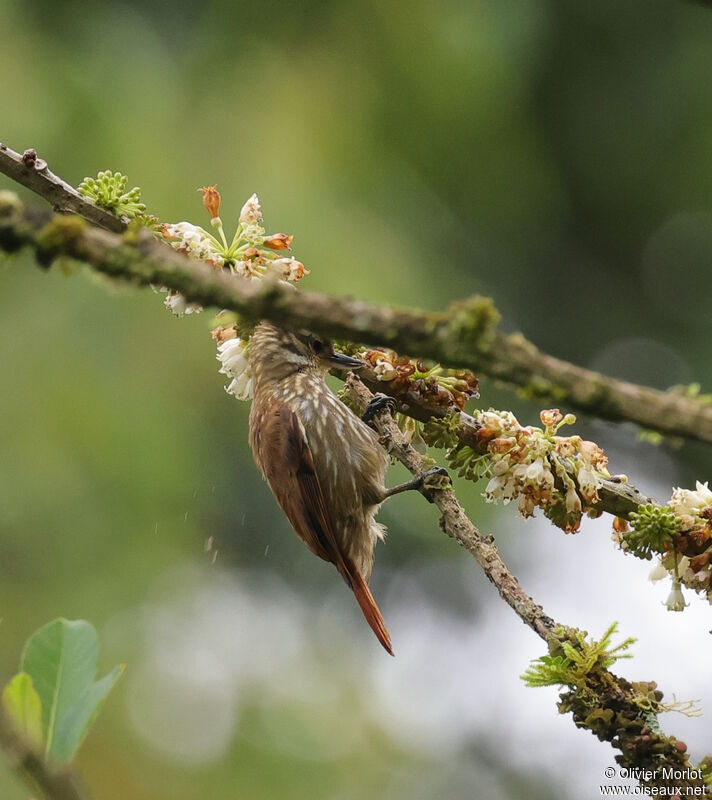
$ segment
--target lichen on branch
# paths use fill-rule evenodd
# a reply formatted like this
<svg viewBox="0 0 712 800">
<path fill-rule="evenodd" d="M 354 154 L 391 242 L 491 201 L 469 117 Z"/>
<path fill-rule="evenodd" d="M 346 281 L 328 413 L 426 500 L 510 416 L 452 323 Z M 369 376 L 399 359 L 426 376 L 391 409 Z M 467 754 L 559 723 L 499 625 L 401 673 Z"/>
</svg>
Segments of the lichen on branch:
<svg viewBox="0 0 712 800">
<path fill-rule="evenodd" d="M 519 388 L 528 397 L 540 403 L 549 402 L 598 417 L 615 421 L 628 420 L 667 436 L 680 436 L 712 443 L 712 407 L 706 395 L 676 391 L 664 392 L 611 378 L 543 353 L 519 333 L 507 334 L 498 328 L 499 314 L 489 298 L 476 297 L 458 301 L 441 313 L 385 307 L 350 299 L 329 298 L 305 293 L 297 300 L 276 287 L 250 295 L 249 307 L 245 293 L 236 286 L 200 280 L 168 265 L 156 252 L 143 248 L 148 261 L 138 269 L 134 259 L 125 250 L 121 259 L 115 258 L 111 274 L 156 285 L 163 276 L 163 284 L 177 292 L 194 294 L 192 302 L 232 309 L 254 320 L 260 318 L 276 320 L 287 327 L 308 329 L 327 337 L 388 348 L 450 367 L 470 369 Z M 28 159 L 0 144 L 0 171 L 49 200 L 55 208 L 80 214 L 111 231 L 124 231 L 127 222 L 81 196 L 77 191 L 49 171 L 46 164 L 35 155 Z M 81 256 L 77 250 L 57 255 Z M 273 241 L 278 246 L 285 242 L 279 238 Z M 92 266 L 103 269 L 98 259 Z"/>
</svg>

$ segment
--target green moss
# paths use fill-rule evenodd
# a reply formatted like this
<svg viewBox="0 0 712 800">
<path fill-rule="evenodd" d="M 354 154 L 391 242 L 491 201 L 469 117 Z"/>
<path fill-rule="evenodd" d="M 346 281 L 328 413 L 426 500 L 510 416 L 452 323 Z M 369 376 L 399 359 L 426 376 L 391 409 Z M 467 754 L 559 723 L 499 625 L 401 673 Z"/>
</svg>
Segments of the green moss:
<svg viewBox="0 0 712 800">
<path fill-rule="evenodd" d="M 544 400 L 559 403 L 564 403 L 569 397 L 568 392 L 542 377 L 536 376 L 526 384 L 518 389 L 517 393 L 520 398 L 527 401 L 534 402 Z"/>
<path fill-rule="evenodd" d="M 0 218 L 6 218 L 20 213 L 24 207 L 22 202 L 19 197 L 15 192 L 8 190 L 0 190 Z"/>
<path fill-rule="evenodd" d="M 50 222 L 40 229 L 35 238 L 36 243 L 37 259 L 41 266 L 49 266 L 56 257 L 61 254 L 75 240 L 84 232 L 88 225 L 86 221 L 80 217 L 73 215 L 56 215 Z"/>
<path fill-rule="evenodd" d="M 456 343 L 458 348 L 483 352 L 487 351 L 494 336 L 495 331 L 500 321 L 500 315 L 491 298 L 476 295 L 451 304 L 445 313 L 449 320 L 448 334 Z"/>
</svg>

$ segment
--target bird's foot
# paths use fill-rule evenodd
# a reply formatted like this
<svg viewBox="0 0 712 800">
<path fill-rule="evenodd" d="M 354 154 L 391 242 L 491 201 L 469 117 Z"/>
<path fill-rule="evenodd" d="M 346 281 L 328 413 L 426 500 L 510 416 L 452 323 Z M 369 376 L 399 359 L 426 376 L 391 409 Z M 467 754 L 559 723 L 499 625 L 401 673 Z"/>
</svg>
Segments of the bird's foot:
<svg viewBox="0 0 712 800">
<path fill-rule="evenodd" d="M 387 490 L 383 498 L 383 500 L 406 491 L 417 490 L 421 492 L 429 502 L 433 503 L 432 491 L 449 488 L 450 484 L 450 476 L 446 469 L 442 467 L 434 467 L 427 470 L 420 475 L 405 483 Z"/>
<path fill-rule="evenodd" d="M 382 393 L 377 393 L 372 397 L 361 418 L 363 422 L 368 423 L 380 412 L 387 409 L 391 415 L 395 412 L 396 407 L 396 403 L 395 399 Z"/>
<path fill-rule="evenodd" d="M 452 483 L 449 473 L 445 468 L 436 466 L 426 471 L 417 478 L 418 487 L 429 502 L 433 503 L 432 490 L 443 490 L 451 487 Z"/>
</svg>

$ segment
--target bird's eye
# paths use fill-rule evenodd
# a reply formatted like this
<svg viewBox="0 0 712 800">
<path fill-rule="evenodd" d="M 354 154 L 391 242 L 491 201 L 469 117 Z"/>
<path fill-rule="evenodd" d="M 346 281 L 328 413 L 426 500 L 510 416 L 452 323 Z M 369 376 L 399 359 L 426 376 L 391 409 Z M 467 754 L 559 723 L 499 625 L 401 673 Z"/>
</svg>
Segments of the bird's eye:
<svg viewBox="0 0 712 800">
<path fill-rule="evenodd" d="M 317 337 L 312 336 L 310 340 L 311 347 L 315 354 L 320 354 L 324 352 L 326 347 L 325 342 Z"/>
</svg>

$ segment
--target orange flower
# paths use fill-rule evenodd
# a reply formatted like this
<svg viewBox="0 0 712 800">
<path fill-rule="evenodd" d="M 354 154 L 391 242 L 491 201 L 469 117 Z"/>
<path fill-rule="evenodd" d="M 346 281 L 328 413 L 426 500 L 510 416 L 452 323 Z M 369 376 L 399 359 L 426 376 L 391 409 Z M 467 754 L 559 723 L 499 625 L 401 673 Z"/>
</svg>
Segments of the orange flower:
<svg viewBox="0 0 712 800">
<path fill-rule="evenodd" d="M 269 249 L 279 251 L 289 249 L 294 237 L 283 233 L 277 233 L 265 238 L 263 242 L 263 246 Z"/>
<path fill-rule="evenodd" d="M 219 213 L 221 198 L 220 194 L 217 189 L 216 185 L 203 187 L 198 190 L 203 194 L 203 204 L 210 215 L 212 219 L 219 217 Z"/>
</svg>

